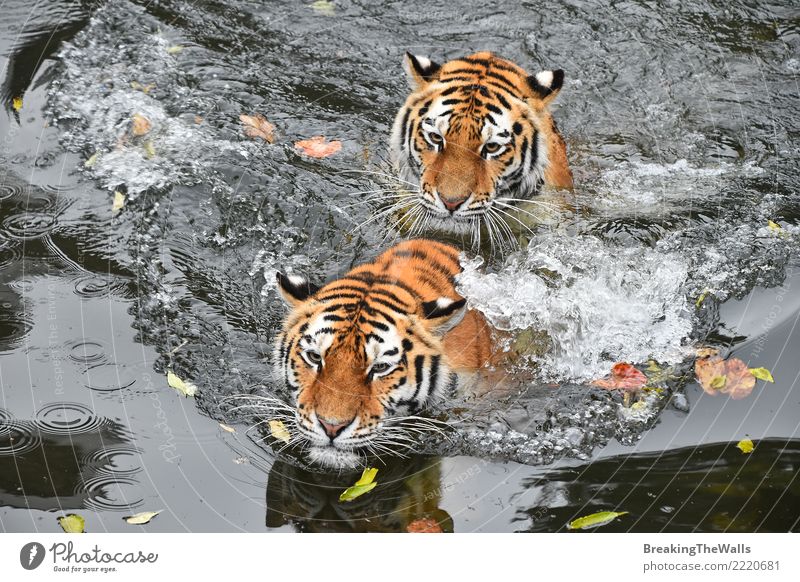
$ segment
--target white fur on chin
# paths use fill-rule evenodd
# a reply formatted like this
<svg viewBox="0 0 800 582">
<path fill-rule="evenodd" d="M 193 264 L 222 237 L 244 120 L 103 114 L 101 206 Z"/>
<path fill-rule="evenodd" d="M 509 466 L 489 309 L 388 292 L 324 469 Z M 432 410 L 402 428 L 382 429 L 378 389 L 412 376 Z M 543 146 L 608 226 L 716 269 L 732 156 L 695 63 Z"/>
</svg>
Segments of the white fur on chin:
<svg viewBox="0 0 800 582">
<path fill-rule="evenodd" d="M 329 446 L 322 447 L 312 446 L 308 452 L 308 456 L 311 462 L 329 468 L 334 468 L 338 469 L 347 468 L 357 468 L 361 463 L 361 457 L 353 452 L 336 448 Z"/>
</svg>

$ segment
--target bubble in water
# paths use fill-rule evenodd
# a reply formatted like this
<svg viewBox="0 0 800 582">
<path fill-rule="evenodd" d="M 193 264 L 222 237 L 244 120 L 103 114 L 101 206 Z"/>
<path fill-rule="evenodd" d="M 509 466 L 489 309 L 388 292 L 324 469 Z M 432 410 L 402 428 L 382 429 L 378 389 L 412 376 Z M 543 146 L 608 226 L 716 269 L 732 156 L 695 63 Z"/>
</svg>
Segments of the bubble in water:
<svg viewBox="0 0 800 582">
<path fill-rule="evenodd" d="M 95 432 L 105 425 L 107 421 L 97 415 L 88 407 L 78 403 L 59 402 L 46 405 L 36 413 L 36 422 L 41 432 L 54 435 L 72 435 Z"/>
</svg>

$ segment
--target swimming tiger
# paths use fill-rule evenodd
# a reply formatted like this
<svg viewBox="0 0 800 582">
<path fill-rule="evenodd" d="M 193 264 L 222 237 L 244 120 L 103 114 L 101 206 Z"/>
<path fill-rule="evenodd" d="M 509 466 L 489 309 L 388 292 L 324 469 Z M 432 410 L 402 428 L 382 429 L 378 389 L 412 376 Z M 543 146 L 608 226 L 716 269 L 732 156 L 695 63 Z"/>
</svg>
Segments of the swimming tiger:
<svg viewBox="0 0 800 582">
<path fill-rule="evenodd" d="M 488 323 L 478 311 L 470 310 L 455 288 L 455 276 L 460 272 L 459 251 L 453 246 L 430 240 L 410 240 L 395 245 L 370 262 L 360 265 L 341 277 L 317 289 L 306 277 L 277 273 L 278 288 L 291 309 L 275 342 L 273 367 L 277 381 L 285 383 L 294 397 L 294 410 L 281 417 L 293 438 L 308 448 L 310 461 L 329 467 L 355 467 L 368 451 L 387 451 L 410 441 L 400 421 L 417 418 L 421 426 L 431 428 L 433 421 L 416 416 L 418 412 L 456 390 L 466 375 L 483 367 L 491 358 L 492 338 Z"/>
<path fill-rule="evenodd" d="M 489 52 L 478 53 L 440 65 L 427 58 L 406 53 L 405 66 L 413 90 L 396 116 L 390 140 L 390 156 L 401 180 L 414 187 L 413 203 L 409 206 L 407 197 L 399 196 L 395 203 L 415 224 L 447 232 L 464 233 L 481 226 L 502 235 L 502 225 L 492 227 L 501 219 L 505 219 L 519 202 L 534 197 L 547 185 L 571 190 L 573 181 L 564 143 L 548 107 L 560 92 L 565 78 L 562 70 L 546 70 L 531 76 L 518 66 Z"/>
</svg>

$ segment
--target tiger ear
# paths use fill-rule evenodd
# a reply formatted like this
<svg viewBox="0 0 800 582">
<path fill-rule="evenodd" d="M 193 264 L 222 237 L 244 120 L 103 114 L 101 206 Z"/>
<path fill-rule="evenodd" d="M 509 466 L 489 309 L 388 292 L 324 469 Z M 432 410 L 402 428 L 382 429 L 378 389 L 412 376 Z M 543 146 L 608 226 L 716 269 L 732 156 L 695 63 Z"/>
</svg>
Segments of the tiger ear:
<svg viewBox="0 0 800 582">
<path fill-rule="evenodd" d="M 422 303 L 422 314 L 426 321 L 426 325 L 431 332 L 437 335 L 443 335 L 460 323 L 463 319 L 467 311 L 465 299 L 454 300 L 446 297 L 441 297 L 435 300 Z"/>
<path fill-rule="evenodd" d="M 563 85 L 564 77 L 564 71 L 560 69 L 555 70 L 546 70 L 527 77 L 528 84 L 532 91 L 535 97 L 538 97 L 546 105 L 553 101 L 560 91 Z"/>
<path fill-rule="evenodd" d="M 415 55 L 406 51 L 404 62 L 404 68 L 413 89 L 417 89 L 422 87 L 432 81 L 441 68 L 441 65 L 432 61 L 427 57 Z"/>
<path fill-rule="evenodd" d="M 310 282 L 305 276 L 299 275 L 285 275 L 278 270 L 276 276 L 278 287 L 285 302 L 291 307 L 295 307 L 300 303 L 304 301 L 319 290 L 319 287 Z"/>
</svg>

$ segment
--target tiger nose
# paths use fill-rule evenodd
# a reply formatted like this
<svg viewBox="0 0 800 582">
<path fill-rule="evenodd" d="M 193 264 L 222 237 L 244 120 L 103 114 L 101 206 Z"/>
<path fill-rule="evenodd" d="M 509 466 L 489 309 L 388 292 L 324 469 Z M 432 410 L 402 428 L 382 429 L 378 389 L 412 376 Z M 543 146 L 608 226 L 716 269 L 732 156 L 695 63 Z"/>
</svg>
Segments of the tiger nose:
<svg viewBox="0 0 800 582">
<path fill-rule="evenodd" d="M 346 428 L 355 420 L 353 418 L 347 421 L 341 422 L 321 417 L 317 417 L 318 421 L 323 428 L 326 434 L 333 440 Z"/>
<path fill-rule="evenodd" d="M 465 203 L 468 197 L 462 197 L 450 198 L 442 196 L 441 195 L 441 199 L 445 207 L 452 213 L 454 212 Z"/>
</svg>

